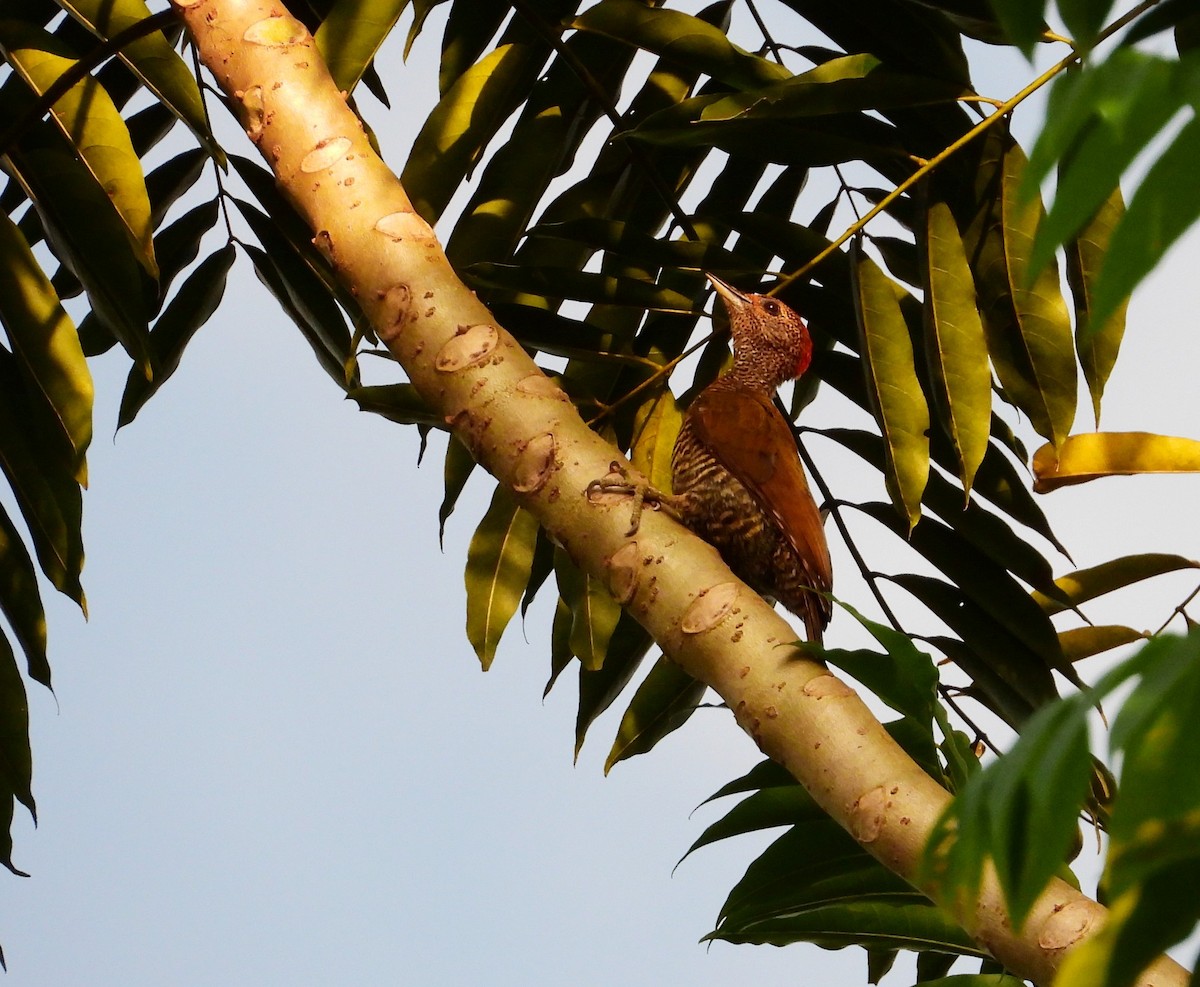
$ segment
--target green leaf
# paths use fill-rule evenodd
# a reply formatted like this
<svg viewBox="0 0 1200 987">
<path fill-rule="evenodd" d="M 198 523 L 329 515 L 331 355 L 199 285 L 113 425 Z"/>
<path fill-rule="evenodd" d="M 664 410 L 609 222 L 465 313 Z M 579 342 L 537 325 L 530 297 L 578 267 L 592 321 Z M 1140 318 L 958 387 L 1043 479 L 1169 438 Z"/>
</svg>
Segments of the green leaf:
<svg viewBox="0 0 1200 987">
<path fill-rule="evenodd" d="M 402 424 L 417 424 L 446 428 L 444 417 L 433 411 L 411 383 L 398 383 L 397 384 L 351 387 L 347 392 L 347 398 L 357 402 L 360 410 L 376 413 L 394 422 Z"/>
<path fill-rule="evenodd" d="M 1151 271 L 1168 249 L 1200 216 L 1200 190 L 1190 178 L 1194 173 L 1195 163 L 1200 157 L 1200 119 L 1192 118 L 1177 134 L 1169 147 L 1158 156 L 1135 192 L 1124 218 L 1113 233 L 1093 301 L 1093 319 L 1102 324 L 1116 312 L 1140 281 Z"/>
<path fill-rule="evenodd" d="M 197 257 L 202 239 L 215 224 L 219 215 L 219 202 L 214 198 L 197 205 L 155 235 L 156 253 L 160 266 L 160 296 L 164 301 L 169 288 L 178 274 L 191 265 Z"/>
<path fill-rule="evenodd" d="M 1074 418 L 1077 396 L 1075 353 L 1067 308 L 1060 289 L 1057 266 L 1051 263 L 1034 278 L 1030 262 L 1032 241 L 1043 212 L 1040 201 L 1019 202 L 1018 191 L 1025 169 L 1025 155 L 1011 139 L 1003 138 L 989 142 L 980 176 L 983 207 L 966 236 L 968 254 L 975 257 L 973 264 L 991 359 L 1009 400 L 1028 416 L 1035 430 L 1056 445 L 1066 439 Z"/>
<path fill-rule="evenodd" d="M 514 264 L 477 263 L 463 272 L 464 280 L 477 289 L 489 289 L 557 299 L 569 299 L 597 304 L 628 306 L 635 309 L 673 312 L 692 312 L 697 302 L 673 290 L 645 280 L 572 270 L 560 267 L 530 267 Z"/>
<path fill-rule="evenodd" d="M 1014 927 L 1019 929 L 1038 895 L 1061 868 L 1075 839 L 1078 813 L 1088 794 L 1092 765 L 1087 743 L 1087 704 L 1077 696 L 1043 708 L 1023 726 L 1019 739 L 1005 756 L 972 777 L 936 825 L 925 852 L 925 880 L 935 877 L 946 895 L 958 891 L 957 900 L 970 901 L 976 896 L 983 868 L 990 858 L 1006 897 Z"/>
<path fill-rule="evenodd" d="M 683 420 L 683 416 L 677 400 L 669 389 L 663 391 L 651 397 L 636 410 L 631 447 L 631 461 L 635 469 L 644 475 L 652 486 L 660 490 L 670 490 L 672 478 L 672 459 L 674 448 Z"/>
<path fill-rule="evenodd" d="M 0 266 L 6 273 L 0 280 L 0 321 L 6 329 L 13 354 L 19 361 L 24 378 L 50 411 L 57 430 L 70 446 L 72 472 L 82 481 L 86 476 L 85 453 L 92 436 L 92 408 L 94 388 L 74 324 L 63 308 L 54 290 L 19 231 L 6 216 L 0 213 Z"/>
<path fill-rule="evenodd" d="M 339 90 L 352 92 L 407 5 L 408 0 L 337 0 L 332 6 L 315 35 L 316 46 L 324 59 Z"/>
<path fill-rule="evenodd" d="M 5 794 L 0 797 L 7 798 L 10 792 L 28 809 L 36 822 L 36 807 L 31 789 L 32 767 L 28 727 L 29 721 L 27 696 L 11 647 L 5 635 L 0 632 L 0 788 Z"/>
<path fill-rule="evenodd" d="M 555 551 L 555 570 L 561 597 L 567 603 L 571 614 L 570 647 L 572 654 L 578 657 L 584 669 L 590 671 L 599 670 L 604 664 L 610 641 L 621 614 L 621 609 L 600 580 L 578 568 L 561 548 Z"/>
<path fill-rule="evenodd" d="M 85 77 L 58 100 L 51 109 L 52 117 L 64 136 L 68 139 L 120 218 L 139 261 L 150 276 L 157 277 L 157 266 L 154 258 L 150 204 L 140 163 L 121 115 L 104 89 L 92 77 Z M 44 32 L 9 21 L 0 23 L 0 44 L 10 65 L 40 97 L 59 77 L 77 63 L 55 38 Z"/>
<path fill-rule="evenodd" d="M 444 464 L 444 496 L 438 512 L 439 526 L 439 546 L 444 548 L 444 534 L 446 522 L 453 511 L 459 497 L 476 465 L 476 461 L 466 446 L 451 434 L 448 442 Z"/>
<path fill-rule="evenodd" d="M 502 633 L 515 612 L 529 578 L 538 523 L 529 512 L 517 506 L 510 492 L 498 485 L 489 506 L 470 543 L 465 574 L 467 598 L 467 635 L 485 671 L 491 666 Z"/>
<path fill-rule="evenodd" d="M 929 472 L 928 408 L 916 375 L 911 339 L 899 303 L 897 287 L 862 250 L 861 241 L 856 240 L 852 255 L 855 306 L 864 374 L 872 408 L 885 441 L 886 463 L 885 479 L 893 504 L 912 530 L 920 516 L 920 502 Z"/>
<path fill-rule="evenodd" d="M 824 649 L 821 657 L 850 674 L 894 710 L 926 726 L 932 724 L 938 680 L 937 670 L 930 656 L 919 650 L 907 635 L 867 618 L 848 604 L 838 600 L 839 605 L 858 621 L 887 652 L 883 655 L 863 650 L 851 652 L 838 649 Z"/>
<path fill-rule="evenodd" d="M 266 249 L 262 251 L 247 247 L 258 278 L 274 295 L 313 350 L 319 364 L 338 385 L 348 389 L 358 383 L 357 374 L 349 371 L 352 350 L 350 333 L 341 310 L 324 283 L 305 262 L 274 229 L 270 220 L 257 210 L 235 199 Z"/>
<path fill-rule="evenodd" d="M 1155 576 L 1179 570 L 1200 568 L 1200 562 L 1177 555 L 1160 553 L 1146 553 L 1121 557 L 1100 565 L 1076 571 L 1056 580 L 1056 585 L 1070 602 L 1069 606 L 1077 606 L 1103 595 Z M 1067 610 L 1068 606 L 1035 592 L 1032 596 L 1049 616 Z"/>
<path fill-rule="evenodd" d="M 722 840 L 766 829 L 793 825 L 823 819 L 824 813 L 804 787 L 793 780 L 791 784 L 777 785 L 762 788 L 740 802 L 718 821 L 708 826 L 689 848 L 681 860 L 686 859 L 696 850 Z"/>
<path fill-rule="evenodd" d="M 33 442 L 28 423 L 36 418 L 36 411 L 32 408 L 14 357 L 0 346 L 0 467 L 7 477 L 29 531 L 42 571 L 54 586 L 87 611 L 79 578 L 84 558 L 81 528 L 82 507 L 79 485 L 50 450 Z"/>
<path fill-rule="evenodd" d="M 732 43 L 720 28 L 684 12 L 647 6 L 639 0 L 601 0 L 573 20 L 570 26 L 578 30 L 601 34 L 684 64 L 724 84 L 739 89 L 753 89 L 789 78 L 791 74 L 785 67 L 742 49 Z"/>
<path fill-rule="evenodd" d="M 528 45 L 506 44 L 496 49 L 462 75 L 429 116 L 415 140 L 400 178 L 419 214 L 431 223 L 438 218 L 457 189 L 462 178 L 479 159 L 485 146 L 511 112 L 524 99 L 534 52 L 540 50 Z"/>
<path fill-rule="evenodd" d="M 704 684 L 694 679 L 673 662 L 661 655 L 648 675 L 639 686 L 623 716 L 604 768 L 606 775 L 617 762 L 649 751 L 663 738 L 683 725 L 696 709 L 707 688 Z"/>
<path fill-rule="evenodd" d="M 1054 202 L 1038 229 L 1030 259 L 1030 273 L 1040 271 L 1052 257 L 1055 249 L 1084 227 L 1118 187 L 1119 178 L 1183 104 L 1183 94 L 1176 82 L 1171 61 L 1130 48 L 1118 48 L 1106 60 L 1060 77 L 1051 89 L 1045 124 L 1036 144 L 1020 192 L 1021 201 L 1031 200 L 1056 161 L 1060 168 Z"/>
<path fill-rule="evenodd" d="M 959 462 L 959 474 L 966 495 L 986 452 L 990 431 L 991 389 L 986 337 L 976 303 L 974 284 L 958 228 L 950 209 L 943 201 L 930 205 L 921 245 L 923 249 L 925 351 L 941 421 L 952 442 Z"/>
<path fill-rule="evenodd" d="M 17 640 L 25 654 L 30 677 L 41 683 L 49 683 L 51 676 L 47 655 L 47 625 L 34 567 L 20 536 L 7 512 L 0 506 L 0 610 L 8 621 Z"/>
<path fill-rule="evenodd" d="M 627 613 L 619 611 L 616 626 L 603 644 L 602 663 L 599 667 L 589 668 L 582 655 L 579 676 L 579 702 L 576 721 L 575 758 L 579 756 L 588 729 L 595 720 L 610 707 L 632 678 L 653 642 L 648 633 Z"/>
<path fill-rule="evenodd" d="M 149 91 L 195 134 L 215 160 L 223 162 L 224 154 L 210 132 L 199 87 L 193 71 L 176 52 L 161 32 L 155 32 L 123 46 L 117 54 Z M 143 0 L 62 0 L 62 6 L 99 38 L 108 39 L 152 15 Z"/>
<path fill-rule="evenodd" d="M 192 148 L 174 157 L 146 175 L 146 185 L 152 208 L 151 224 L 156 230 L 174 203 L 192 187 L 199 178 L 207 161 L 203 150 Z"/>
<path fill-rule="evenodd" d="M 149 381 L 136 366 L 129 372 L 119 408 L 118 429 L 132 422 L 140 410 L 177 369 L 184 350 L 195 333 L 215 312 L 224 294 L 227 275 L 236 257 L 236 248 L 231 244 L 226 244 L 199 264 L 183 284 L 157 321 L 150 335 L 150 350 L 154 376 Z"/>
<path fill-rule="evenodd" d="M 67 143 L 54 128 L 40 127 L 27 135 L 20 145 L 11 150 L 4 166 L 35 204 L 53 252 L 83 284 L 93 311 L 106 329 L 120 341 L 133 358 L 149 368 L 146 347 L 147 321 L 142 270 L 130 246 L 126 230 L 106 196 L 89 172 L 72 154 Z M 11 87 L 0 87 L 0 111 L 22 105 L 23 100 L 9 101 L 4 99 Z"/>
<path fill-rule="evenodd" d="M 1034 46 L 1040 39 L 1045 27 L 1043 16 L 1046 0 L 1004 0 L 1004 2 L 993 2 L 990 6 L 1011 42 L 1019 47 L 1027 57 L 1031 57 Z"/>
<path fill-rule="evenodd" d="M 1094 292 L 1100 270 L 1107 252 L 1113 230 L 1124 215 L 1124 203 L 1120 190 L 1116 189 L 1076 237 L 1066 244 L 1066 274 L 1073 298 L 1076 317 L 1076 344 L 1082 370 L 1091 396 L 1096 427 L 1100 425 L 1100 407 L 1104 389 L 1116 361 L 1126 325 L 1127 301 L 1121 304 L 1103 324 L 1096 324 L 1092 318 Z"/>
</svg>

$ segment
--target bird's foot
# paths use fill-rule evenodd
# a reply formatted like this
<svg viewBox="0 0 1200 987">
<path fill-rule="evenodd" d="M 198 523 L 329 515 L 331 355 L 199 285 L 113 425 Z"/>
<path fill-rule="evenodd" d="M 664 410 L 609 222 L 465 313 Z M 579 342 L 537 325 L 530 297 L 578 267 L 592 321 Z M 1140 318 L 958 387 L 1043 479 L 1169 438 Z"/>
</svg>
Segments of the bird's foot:
<svg viewBox="0 0 1200 987">
<path fill-rule="evenodd" d="M 607 475 L 588 484 L 585 493 L 590 502 L 601 496 L 614 494 L 633 497 L 630 527 L 626 533 L 626 537 L 631 537 L 638 532 L 643 511 L 647 505 L 656 510 L 665 508 L 668 512 L 673 513 L 669 504 L 669 495 L 663 493 L 651 485 L 643 478 L 632 477 L 627 469 L 614 460 Z"/>
</svg>

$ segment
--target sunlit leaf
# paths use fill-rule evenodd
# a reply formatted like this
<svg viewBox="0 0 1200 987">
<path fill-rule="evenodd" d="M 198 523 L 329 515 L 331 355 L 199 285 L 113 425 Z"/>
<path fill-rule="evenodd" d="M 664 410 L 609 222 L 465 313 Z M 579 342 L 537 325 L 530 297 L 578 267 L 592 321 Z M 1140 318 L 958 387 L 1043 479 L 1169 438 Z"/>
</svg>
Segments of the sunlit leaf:
<svg viewBox="0 0 1200 987">
<path fill-rule="evenodd" d="M 1066 659 L 1073 663 L 1133 642 L 1147 638 L 1147 633 L 1129 627 L 1117 625 L 1098 625 L 1070 629 L 1059 632 L 1059 641 Z"/>
<path fill-rule="evenodd" d="M 578 658 L 585 670 L 596 671 L 604 665 L 610 641 L 621 614 L 621 609 L 600 579 L 579 569 L 562 549 L 555 552 L 555 570 L 561 595 L 570 608 L 571 622 L 569 642 L 572 653 Z"/>
<path fill-rule="evenodd" d="M 10 345 L 31 388 L 41 396 L 52 415 L 56 427 L 71 449 L 71 469 L 81 481 L 85 478 L 84 456 L 92 436 L 92 405 L 94 388 L 74 324 L 63 308 L 53 288 L 20 233 L 7 217 L 0 213 L 0 265 L 6 274 L 0 280 L 0 320 L 7 331 Z"/>
<path fill-rule="evenodd" d="M 1034 490 L 1040 493 L 1105 477 L 1161 473 L 1192 473 L 1200 471 L 1200 440 L 1138 432 L 1117 433 L 1109 432 L 1093 432 L 1071 436 L 1056 449 L 1048 444 L 1038 449 L 1033 458 Z"/>
<path fill-rule="evenodd" d="M 916 375 L 911 340 L 897 297 L 897 288 L 863 251 L 857 240 L 853 255 L 855 304 L 863 366 L 869 397 L 885 443 L 887 463 L 885 479 L 894 505 L 911 529 L 919 520 L 921 496 L 926 484 L 929 469 L 928 408 Z"/>
<path fill-rule="evenodd" d="M 1113 229 L 1124 214 L 1124 202 L 1118 188 L 1072 241 L 1066 245 L 1066 274 L 1073 298 L 1076 315 L 1076 341 L 1081 367 L 1091 396 L 1096 426 L 1099 427 L 1101 400 L 1105 386 L 1115 364 L 1125 329 L 1127 302 L 1121 304 L 1104 325 L 1094 325 L 1091 315 L 1092 301 L 1099 272 L 1108 248 Z"/>
<path fill-rule="evenodd" d="M 407 6 L 408 0 L 338 0 L 331 8 L 315 35 L 316 44 L 330 71 L 338 88 L 346 92 L 352 92 L 383 42 L 387 38 L 403 10 Z"/>
<path fill-rule="evenodd" d="M 1049 616 L 1143 580 L 1178 570 L 1200 568 L 1199 562 L 1174 554 L 1146 553 L 1121 557 L 1097 566 L 1075 571 L 1056 580 L 1057 586 L 1070 602 L 1065 604 L 1036 592 L 1032 596 Z"/>
<path fill-rule="evenodd" d="M 924 308 L 925 350 L 941 419 L 958 456 L 964 492 L 968 492 L 987 448 L 990 428 L 991 386 L 986 339 L 976 303 L 975 289 L 963 244 L 953 214 L 944 202 L 934 202 L 928 210 L 922 254 L 924 261 Z"/>
<path fill-rule="evenodd" d="M 158 275 L 154 257 L 150 206 L 140 162 L 122 117 L 103 88 L 91 77 L 85 77 L 58 100 L 51 109 L 52 118 L 75 148 L 121 220 L 142 266 L 152 276 Z M 40 96 L 66 71 L 76 63 L 67 50 L 52 36 L 23 25 L 0 21 L 0 45 L 9 63 Z"/>
<path fill-rule="evenodd" d="M 507 488 L 497 486 L 488 509 L 472 538 L 468 551 L 465 577 L 467 596 L 467 635 L 485 671 L 490 667 L 502 634 L 516 610 L 529 577 L 538 523 L 531 513 L 517 506 Z"/>
<path fill-rule="evenodd" d="M 638 0 L 601 0 L 573 20 L 571 26 L 578 30 L 598 33 L 673 59 L 734 88 L 751 89 L 789 78 L 791 74 L 785 67 L 742 49 L 732 43 L 720 28 L 681 11 L 646 6 Z"/>
<path fill-rule="evenodd" d="M 1011 139 L 1001 138 L 990 141 L 980 174 L 982 209 L 965 238 L 974 268 L 991 359 L 1009 400 L 1028 416 L 1037 432 L 1056 444 L 1066 438 L 1074 418 L 1077 396 L 1075 353 L 1067 307 L 1061 292 L 1056 264 L 1050 264 L 1033 279 L 1029 263 L 1031 246 L 1042 212 L 1040 201 L 1020 202 L 1017 194 L 1025 169 L 1025 156 Z"/>
<path fill-rule="evenodd" d="M 160 31 L 123 45 L 117 55 L 146 86 L 175 116 L 186 124 L 214 158 L 223 162 L 223 153 L 210 132 L 196 76 Z M 111 38 L 140 21 L 151 16 L 151 12 L 142 0 L 63 0 L 62 6 L 100 38 Z"/>
</svg>

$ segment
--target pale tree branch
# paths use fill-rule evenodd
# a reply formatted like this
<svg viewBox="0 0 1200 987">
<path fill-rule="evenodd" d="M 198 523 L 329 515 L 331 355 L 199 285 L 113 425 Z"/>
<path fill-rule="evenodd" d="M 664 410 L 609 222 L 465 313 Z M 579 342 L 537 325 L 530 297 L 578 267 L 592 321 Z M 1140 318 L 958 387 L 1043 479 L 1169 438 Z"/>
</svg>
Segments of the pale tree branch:
<svg viewBox="0 0 1200 987">
<path fill-rule="evenodd" d="M 627 538 L 628 505 L 590 503 L 583 492 L 620 454 L 587 427 L 566 397 L 456 276 L 429 226 L 414 211 L 398 179 L 375 154 L 358 121 L 334 86 L 307 31 L 273 0 L 197 0 L 179 6 L 202 60 L 231 101 L 249 136 L 275 171 L 280 187 L 314 231 L 314 238 L 420 393 L 499 482 L 507 486 L 579 566 L 601 578 L 676 663 L 717 692 L 761 748 L 795 775 L 830 814 L 888 867 L 913 880 L 923 843 L 950 796 L 895 744 L 855 693 L 824 667 L 790 646 L 796 636 L 790 625 L 730 573 L 713 549 L 660 513 L 647 514 L 635 539 Z M 1096 928 L 1105 909 L 1061 881 L 1046 890 L 1021 931 L 1011 930 L 995 880 L 988 878 L 979 899 L 958 919 L 1007 968 L 1048 986 L 1067 948 Z M 1186 971 L 1162 959 L 1152 973 L 1155 985 L 1187 984 Z"/>
</svg>

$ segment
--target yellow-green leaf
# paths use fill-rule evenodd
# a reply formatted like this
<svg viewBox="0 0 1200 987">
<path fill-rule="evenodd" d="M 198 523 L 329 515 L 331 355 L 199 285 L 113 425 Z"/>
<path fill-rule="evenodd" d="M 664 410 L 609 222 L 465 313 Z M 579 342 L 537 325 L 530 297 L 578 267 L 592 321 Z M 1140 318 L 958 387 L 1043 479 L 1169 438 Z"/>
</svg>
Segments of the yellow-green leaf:
<svg viewBox="0 0 1200 987">
<path fill-rule="evenodd" d="M 490 667 L 503 632 L 516 610 L 530 575 L 538 524 L 533 515 L 518 506 L 507 489 L 498 485 L 488 508 L 470 543 L 465 576 L 467 599 L 467 635 L 485 671 Z"/>
<path fill-rule="evenodd" d="M 665 389 L 649 400 L 636 411 L 631 452 L 632 465 L 646 477 L 652 486 L 664 491 L 670 490 L 672 477 L 671 463 L 674 445 L 682 424 L 683 417 L 677 401 L 670 390 Z"/>
<path fill-rule="evenodd" d="M 20 361 L 27 380 L 44 399 L 60 431 L 72 450 L 72 469 L 81 483 L 85 477 L 85 453 L 92 436 L 92 407 L 94 388 L 74 324 L 63 308 L 55 291 L 17 227 L 0 212 L 0 268 L 6 272 L 0 280 L 0 320 L 6 328 L 13 353 Z"/>
<path fill-rule="evenodd" d="M 1031 595 L 1048 615 L 1053 615 L 1113 591 L 1152 577 L 1179 570 L 1200 568 L 1199 562 L 1178 555 L 1163 553 L 1147 553 L 1117 558 L 1103 564 L 1074 572 L 1055 580 L 1055 584 L 1062 592 L 1069 604 L 1034 591 Z"/>
<path fill-rule="evenodd" d="M 1065 658 L 1072 663 L 1148 637 L 1146 632 L 1119 625 L 1090 625 L 1059 632 L 1058 637 Z"/>
<path fill-rule="evenodd" d="M 409 0 L 336 0 L 314 37 L 316 44 L 327 64 L 339 89 L 352 92 L 383 42 L 387 37 Z"/>
<path fill-rule="evenodd" d="M 224 154 L 210 132 L 200 91 L 193 71 L 174 49 L 161 32 L 157 31 L 123 46 L 117 55 L 160 101 L 190 129 L 216 160 L 224 162 Z M 152 15 L 144 0 L 58 0 L 59 4 L 98 37 L 107 40 Z"/>
<path fill-rule="evenodd" d="M 606 774 L 620 761 L 648 751 L 661 739 L 682 725 L 696 709 L 707 687 L 665 657 L 660 657 L 646 678 L 639 686 L 623 716 L 604 768 Z"/>
<path fill-rule="evenodd" d="M 152 238 L 151 208 L 140 161 L 133 147 L 126 125 L 111 99 L 95 78 L 87 77 L 72 87 L 51 108 L 52 117 L 62 132 L 72 144 L 118 214 L 140 262 L 150 276 L 157 277 Z M 76 61 L 55 37 L 30 25 L 0 21 L 0 43 L 9 63 L 34 91 L 42 96 Z"/>
<path fill-rule="evenodd" d="M 1092 401 L 1096 426 L 1099 427 L 1102 394 L 1116 360 L 1125 329 L 1128 300 L 1119 305 L 1114 313 L 1099 326 L 1091 325 L 1092 302 L 1099 272 L 1115 227 L 1125 212 L 1121 190 L 1117 188 L 1075 238 L 1066 244 L 1066 276 L 1072 293 L 1076 315 L 1076 343 L 1080 362 Z"/>
<path fill-rule="evenodd" d="M 1072 436 L 1065 440 L 1057 450 L 1050 443 L 1038 449 L 1033 458 L 1034 490 L 1040 493 L 1109 476 L 1157 473 L 1200 473 L 1200 440 L 1140 432 L 1094 432 Z"/>
<path fill-rule="evenodd" d="M 601 581 L 578 568 L 561 548 L 555 550 L 555 570 L 561 597 L 570 609 L 571 625 L 569 641 L 571 651 L 580 661 L 585 670 L 595 671 L 603 667 L 610 641 L 621 614 L 621 609 Z"/>
<path fill-rule="evenodd" d="M 856 241 L 852 250 L 852 276 L 861 355 L 868 394 L 885 443 L 886 460 L 885 479 L 893 503 L 911 530 L 920 518 L 920 503 L 929 473 L 929 411 L 916 374 L 911 339 L 899 302 L 899 289 L 862 250 L 861 241 Z"/>
<path fill-rule="evenodd" d="M 980 170 L 981 211 L 967 234 L 968 255 L 972 257 L 990 356 L 1008 398 L 1027 415 L 1036 431 L 1055 444 L 1066 439 L 1073 422 L 1077 400 L 1075 351 L 1067 307 L 1060 288 L 1057 264 L 1050 264 L 1032 279 L 1029 262 L 1033 239 L 1044 211 L 1040 199 L 1022 202 L 1017 194 L 1027 162 L 1023 153 L 1011 138 L 1001 137 L 989 141 Z"/>
<path fill-rule="evenodd" d="M 925 349 L 934 386 L 934 397 L 957 455 L 963 487 L 967 494 L 988 446 L 991 403 L 991 381 L 986 338 L 976 302 L 975 287 L 957 224 L 947 204 L 935 201 L 928 210 L 923 247 Z"/>
</svg>

